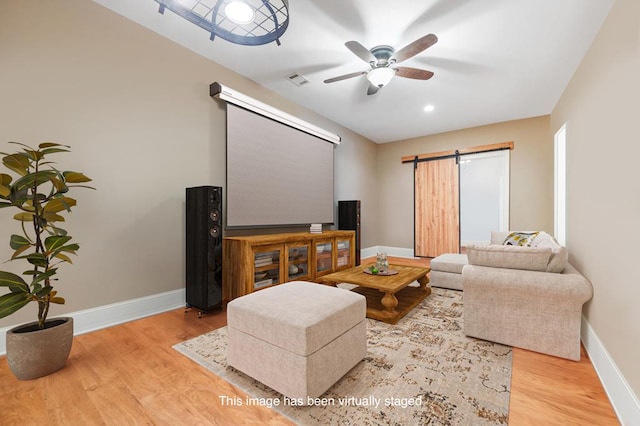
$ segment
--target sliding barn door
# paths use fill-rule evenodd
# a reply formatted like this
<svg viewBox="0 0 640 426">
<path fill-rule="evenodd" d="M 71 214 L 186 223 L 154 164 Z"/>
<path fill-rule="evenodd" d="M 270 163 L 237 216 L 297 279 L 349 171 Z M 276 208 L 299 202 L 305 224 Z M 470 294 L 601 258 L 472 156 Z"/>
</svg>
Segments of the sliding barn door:
<svg viewBox="0 0 640 426">
<path fill-rule="evenodd" d="M 446 253 L 459 253 L 460 248 L 459 213 L 459 183 L 458 166 L 455 158 L 446 158 L 437 160 L 418 162 L 415 169 L 414 195 L 415 203 L 415 256 L 424 257 L 434 257 Z"/>
</svg>

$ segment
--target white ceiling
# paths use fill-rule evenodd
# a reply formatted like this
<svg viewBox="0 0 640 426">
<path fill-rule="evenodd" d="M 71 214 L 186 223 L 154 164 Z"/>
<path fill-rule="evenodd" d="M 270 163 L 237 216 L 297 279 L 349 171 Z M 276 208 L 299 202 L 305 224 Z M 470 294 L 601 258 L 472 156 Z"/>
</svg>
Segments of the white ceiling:
<svg viewBox="0 0 640 426">
<path fill-rule="evenodd" d="M 211 42 L 207 32 L 169 11 L 161 15 L 155 0 L 93 0 L 98 3 L 272 90 L 277 93 L 330 119 L 377 143 L 382 143 L 481 125 L 549 114 L 552 110 L 612 6 L 612 0 L 289 0 L 290 26 L 281 38 L 281 45 L 246 46 L 236 45 L 219 38 Z M 438 43 L 414 57 L 402 62 L 402 66 L 427 69 L 435 73 L 434 78 L 424 81 L 396 77 L 375 95 L 366 95 L 368 83 L 364 76 L 327 84 L 322 80 L 348 73 L 368 70 L 369 66 L 345 47 L 345 41 L 355 40 L 368 48 L 385 43 L 399 49 L 428 33 L 437 34 Z M 295 72 L 303 75 L 311 82 L 299 88 L 286 78 Z M 429 113 L 422 111 L 426 104 L 432 104 L 436 109 Z"/>
</svg>

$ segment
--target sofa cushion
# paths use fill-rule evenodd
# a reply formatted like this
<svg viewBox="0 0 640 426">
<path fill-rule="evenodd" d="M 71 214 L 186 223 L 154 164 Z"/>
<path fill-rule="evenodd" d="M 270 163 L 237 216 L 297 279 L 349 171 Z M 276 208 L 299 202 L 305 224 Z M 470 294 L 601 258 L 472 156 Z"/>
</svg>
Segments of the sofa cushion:
<svg viewBox="0 0 640 426">
<path fill-rule="evenodd" d="M 549 262 L 547 266 L 546 272 L 562 273 L 568 262 L 568 251 L 565 246 L 560 245 L 554 237 L 542 231 L 539 236 L 535 240 L 533 244 L 535 247 L 542 248 L 549 248 L 553 251 Z"/>
<path fill-rule="evenodd" d="M 552 254 L 552 249 L 549 247 L 536 247 L 510 246 L 489 244 L 487 245 L 471 245 L 467 246 L 467 255 L 469 264 L 474 265 L 500 268 L 517 269 L 539 271 L 546 271 Z"/>
<path fill-rule="evenodd" d="M 512 231 L 492 231 L 491 234 L 491 239 L 490 244 L 494 244 L 501 245 Z"/>
<path fill-rule="evenodd" d="M 449 272 L 447 273 L 461 274 L 463 266 L 468 264 L 467 254 L 442 254 L 431 260 L 430 264 L 430 268 L 432 271 Z"/>
</svg>

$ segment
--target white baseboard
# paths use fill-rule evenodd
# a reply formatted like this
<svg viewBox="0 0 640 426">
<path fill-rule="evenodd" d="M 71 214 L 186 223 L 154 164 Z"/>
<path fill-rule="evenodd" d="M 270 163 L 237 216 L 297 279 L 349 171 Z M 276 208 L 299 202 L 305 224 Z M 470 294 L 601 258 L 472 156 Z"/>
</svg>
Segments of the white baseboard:
<svg viewBox="0 0 640 426">
<path fill-rule="evenodd" d="M 375 246 L 367 248 L 361 250 L 361 258 L 375 257 L 378 252 L 386 252 L 388 256 L 400 257 L 409 258 L 415 258 L 413 249 L 400 248 L 396 247 L 380 246 Z"/>
<path fill-rule="evenodd" d="M 603 345 L 586 319 L 582 317 L 582 341 L 587 352 L 614 409 L 618 418 L 622 425 L 637 425 L 640 418 L 640 401 L 631 388 L 604 346 Z"/>
<path fill-rule="evenodd" d="M 73 317 L 74 321 L 74 335 L 79 335 L 123 323 L 186 306 L 185 299 L 185 290 L 181 289 L 139 298 L 66 314 L 63 315 Z M 0 355 L 6 355 L 6 332 L 15 326 L 8 326 L 10 327 L 0 328 Z"/>
</svg>

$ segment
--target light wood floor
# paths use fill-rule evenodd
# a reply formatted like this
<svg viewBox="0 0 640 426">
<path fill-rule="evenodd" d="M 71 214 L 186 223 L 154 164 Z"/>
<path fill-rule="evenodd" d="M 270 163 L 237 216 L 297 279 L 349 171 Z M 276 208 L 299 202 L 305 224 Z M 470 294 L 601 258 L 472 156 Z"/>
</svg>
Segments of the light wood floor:
<svg viewBox="0 0 640 426">
<path fill-rule="evenodd" d="M 199 319 L 197 312 L 178 309 L 158 315 L 75 337 L 70 358 L 64 369 L 50 376 L 30 381 L 19 381 L 11 374 L 5 357 L 0 357 L 0 425 L 261 425 L 292 425 L 289 421 L 265 407 L 223 406 L 220 395 L 245 397 L 240 391 L 172 349 L 172 345 L 225 325 L 227 316 L 222 312 L 205 315 Z M 579 363 L 514 348 L 509 425 L 615 425 L 619 424 L 585 351 Z M 402 262 L 424 264 L 428 260 Z"/>
</svg>

